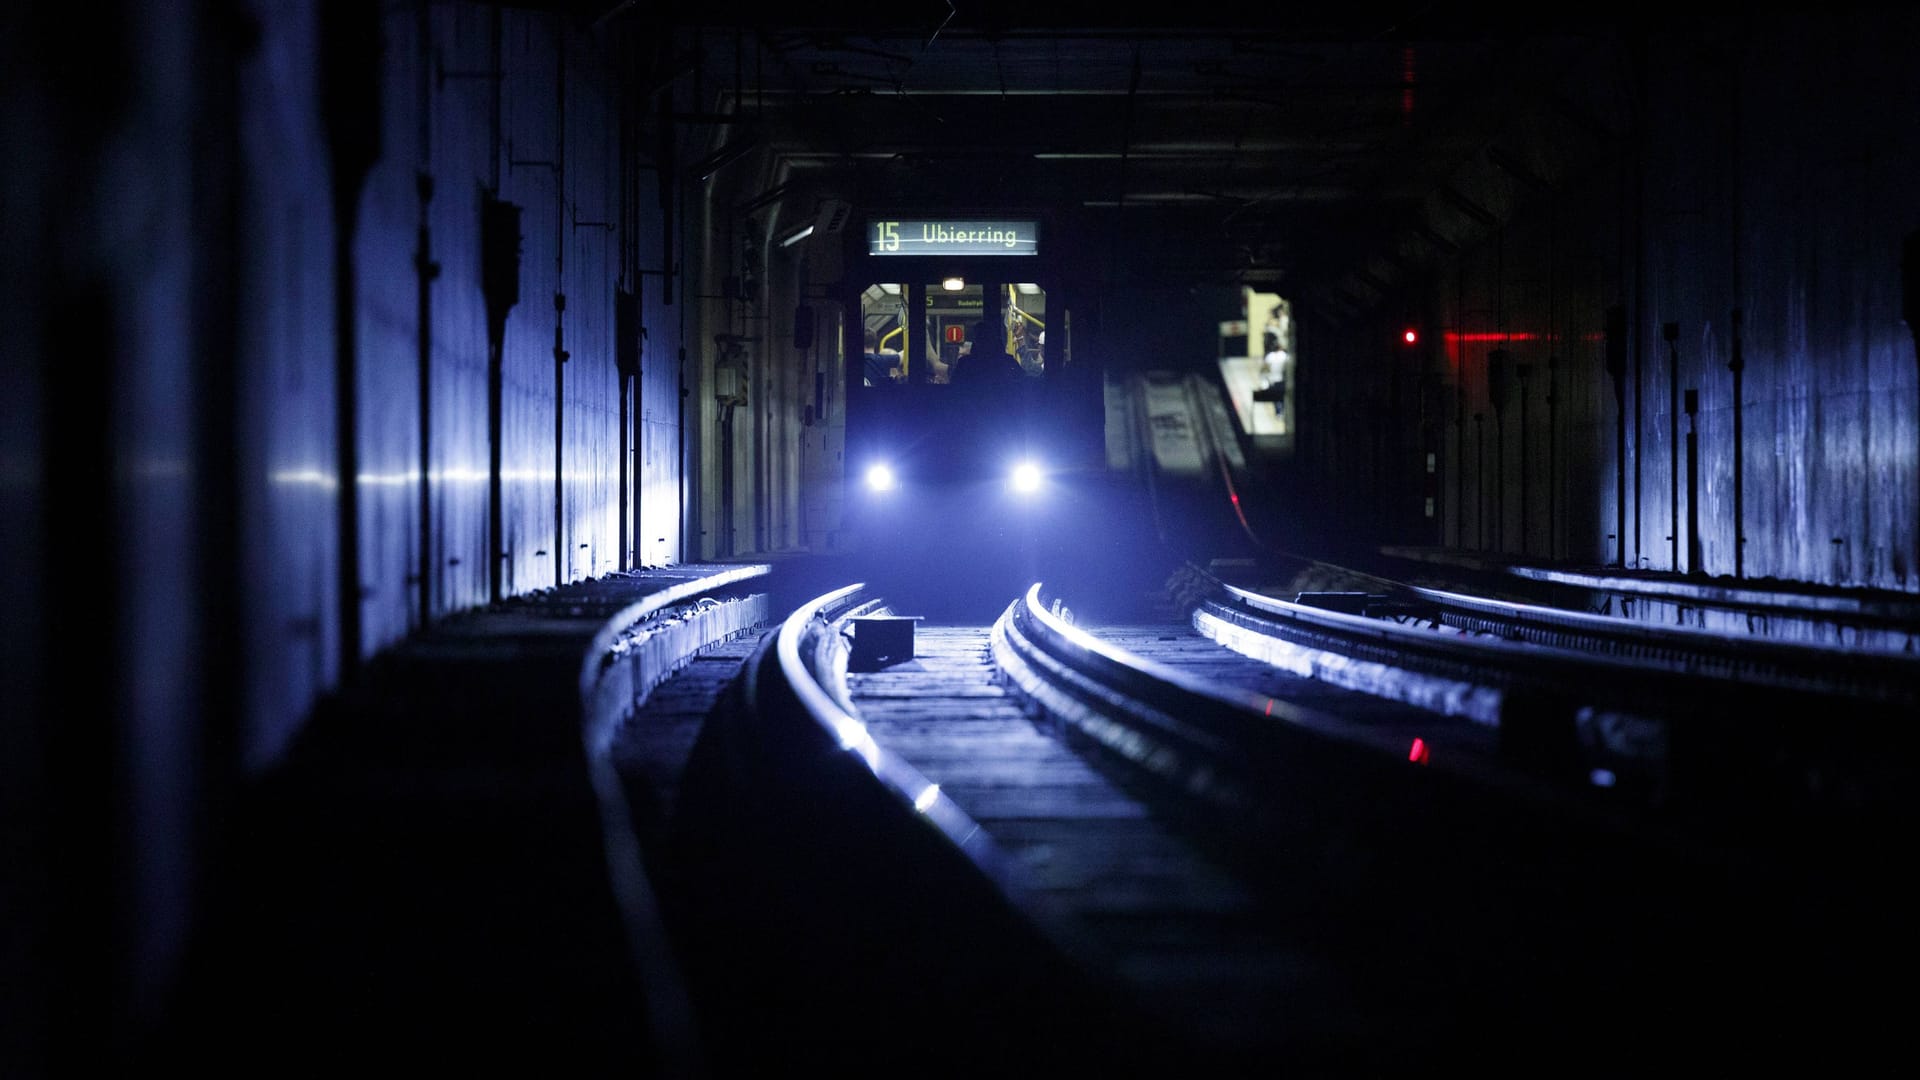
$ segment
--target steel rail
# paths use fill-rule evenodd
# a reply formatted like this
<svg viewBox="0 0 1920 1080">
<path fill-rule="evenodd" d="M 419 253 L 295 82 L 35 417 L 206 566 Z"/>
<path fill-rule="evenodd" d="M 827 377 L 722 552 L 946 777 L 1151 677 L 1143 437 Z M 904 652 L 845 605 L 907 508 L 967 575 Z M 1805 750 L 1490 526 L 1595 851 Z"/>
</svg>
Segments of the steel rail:
<svg viewBox="0 0 1920 1080">
<path fill-rule="evenodd" d="M 1461 798 L 1469 788 L 1478 793 L 1498 793 L 1612 829 L 1629 827 L 1634 816 L 1623 804 L 1605 794 L 1562 784 L 1477 754 L 1430 756 L 1424 765 L 1410 761 L 1406 737 L 1360 727 L 1321 711 L 1279 698 L 1209 682 L 1103 641 L 1054 614 L 1043 601 L 1043 584 L 1036 583 L 992 628 L 992 652 L 1010 684 L 1049 719 L 1080 734 L 1164 790 L 1182 799 L 1208 804 L 1215 814 L 1266 816 L 1265 826 L 1286 828 L 1271 798 L 1277 786 L 1293 800 L 1303 787 L 1320 788 L 1330 776 L 1358 791 L 1399 792 L 1410 788 L 1429 790 L 1429 797 Z M 1449 796 L 1432 796 L 1432 788 L 1449 788 Z"/>
<path fill-rule="evenodd" d="M 1723 813 L 1713 805 L 1791 807 L 1848 813 L 1907 810 L 1912 756 L 1920 747 L 1920 731 L 1911 722 L 1915 699 L 1911 682 L 1889 677 L 1873 695 L 1851 692 L 1855 683 L 1822 674 L 1818 654 L 1776 642 L 1718 642 L 1725 653 L 1685 654 L 1679 643 L 1703 647 L 1698 636 L 1667 627 L 1654 642 L 1632 643 L 1632 628 L 1621 630 L 1626 645 L 1601 653 L 1571 646 L 1600 636 L 1585 624 L 1596 617 L 1537 609 L 1529 612 L 1543 641 L 1518 641 L 1513 627 L 1488 621 L 1497 634 L 1435 633 L 1444 616 L 1435 607 L 1423 627 L 1271 597 L 1226 584 L 1190 566 L 1187 571 L 1195 629 L 1240 653 L 1276 662 L 1276 652 L 1303 651 L 1317 666 L 1323 657 L 1356 658 L 1390 673 L 1373 686 L 1350 686 L 1424 705 L 1394 680 L 1457 680 L 1486 692 L 1499 704 L 1468 715 L 1500 726 L 1502 742 L 1521 741 L 1545 764 L 1591 769 L 1596 780 L 1629 782 L 1661 801 L 1682 800 L 1707 813 Z M 1436 597 L 1475 612 L 1510 609 L 1508 605 L 1445 594 Z M 1340 679 L 1339 665 L 1326 662 L 1332 682 Z"/>
<path fill-rule="evenodd" d="M 1508 601 L 1498 601 L 1432 588 L 1414 587 L 1411 594 L 1437 607 L 1445 624 L 1531 643 L 1632 658 L 1692 674 L 1798 688 L 1920 708 L 1920 657 L 1887 650 L 1871 650 L 1753 637 L 1732 637 L 1702 628 L 1646 625 L 1600 615 Z"/>
<path fill-rule="evenodd" d="M 757 708 L 765 709 L 772 690 L 788 692 L 800 713 L 840 750 L 857 759 L 897 805 L 926 824 L 992 884 L 1018 914 L 1069 957 L 1094 970 L 1106 970 L 1112 961 L 1077 918 L 1055 899 L 1033 886 L 1018 859 L 1000 845 L 975 818 L 904 758 L 876 741 L 852 704 L 845 682 L 847 650 L 843 629 L 855 616 L 886 611 L 886 602 L 861 582 L 830 592 L 799 607 L 781 624 L 768 663 L 756 664 L 750 676 L 762 688 L 751 695 Z"/>
<path fill-rule="evenodd" d="M 1745 694 L 1769 687 L 1836 701 L 1920 710 L 1920 657 L 1887 651 L 1859 651 L 1821 644 L 1728 636 L 1700 628 L 1651 626 L 1593 614 L 1492 599 L 1361 576 L 1384 586 L 1382 608 L 1405 613 L 1435 629 L 1443 625 L 1485 636 L 1422 641 L 1435 635 L 1368 616 L 1331 611 L 1227 584 L 1190 565 L 1187 574 L 1202 583 L 1205 592 L 1228 597 L 1226 608 L 1278 620 L 1327 648 L 1342 637 L 1359 643 L 1402 642 L 1408 652 L 1447 662 L 1450 673 L 1494 665 L 1517 670 L 1539 665 L 1551 667 L 1559 680 L 1579 679 L 1578 664 L 1594 663 L 1593 680 L 1625 675 L 1643 681 L 1656 673 L 1719 680 Z M 1373 659 L 1388 660 L 1376 650 Z"/>
</svg>

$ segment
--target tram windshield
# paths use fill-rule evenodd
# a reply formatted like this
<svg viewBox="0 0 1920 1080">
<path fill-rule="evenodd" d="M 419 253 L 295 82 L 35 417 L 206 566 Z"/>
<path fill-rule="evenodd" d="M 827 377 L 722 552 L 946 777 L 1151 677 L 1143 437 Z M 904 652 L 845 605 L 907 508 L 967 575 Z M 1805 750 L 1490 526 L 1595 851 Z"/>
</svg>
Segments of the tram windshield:
<svg viewBox="0 0 1920 1080">
<path fill-rule="evenodd" d="M 929 380 L 934 383 L 965 382 L 983 373 L 985 366 L 969 366 L 972 357 L 1013 358 L 1013 364 L 1002 364 L 989 374 L 1020 374 L 1037 379 L 1045 374 L 1046 293 L 1036 284 L 980 284 L 952 278 L 927 286 L 927 355 L 931 358 Z"/>
<path fill-rule="evenodd" d="M 1066 342 L 1062 326 L 1057 346 L 1047 346 L 1048 318 L 1047 292 L 1039 284 L 967 281 L 955 276 L 910 288 L 900 283 L 871 283 L 860 294 L 865 347 L 862 386 L 881 387 L 909 384 L 942 384 L 1042 378 L 1046 374 L 1050 352 L 1058 363 L 1064 362 Z M 914 304 L 923 304 L 924 319 L 910 318 Z M 924 337 L 910 344 L 909 334 Z"/>
</svg>

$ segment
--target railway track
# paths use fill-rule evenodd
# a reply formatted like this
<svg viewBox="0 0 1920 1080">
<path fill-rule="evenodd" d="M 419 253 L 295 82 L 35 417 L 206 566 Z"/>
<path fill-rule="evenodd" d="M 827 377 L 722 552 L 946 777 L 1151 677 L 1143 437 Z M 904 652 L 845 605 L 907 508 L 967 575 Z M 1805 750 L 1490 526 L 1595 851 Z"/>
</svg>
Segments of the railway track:
<svg viewBox="0 0 1920 1080">
<path fill-rule="evenodd" d="M 1860 704 L 1920 711 L 1920 658 L 1904 649 L 1849 647 L 1721 632 L 1698 627 L 1655 624 L 1591 612 L 1479 596 L 1451 590 L 1413 585 L 1332 567 L 1322 567 L 1365 593 L 1330 593 L 1308 601 L 1308 605 L 1343 610 L 1366 608 L 1366 613 L 1404 623 L 1427 622 L 1432 629 L 1448 629 L 1600 657 L 1624 658 L 1647 668 L 1780 690 L 1846 698 Z M 1198 591 L 1285 616 L 1293 612 L 1263 590 L 1239 588 L 1190 565 L 1185 572 Z"/>
<path fill-rule="evenodd" d="M 853 585 L 805 604 L 749 661 L 736 716 L 704 732 L 683 788 L 682 843 L 712 855 L 689 874 L 687 910 L 702 912 L 689 977 L 710 988 L 709 1041 L 728 1032 L 780 1049 L 726 1063 L 752 1069 L 800 1059 L 851 1067 L 920 1049 L 931 1069 L 1188 1067 L 1213 1075 L 1249 1075 L 1286 1064 L 1332 1074 L 1418 1071 L 1445 1063 L 1538 1064 L 1578 1048 L 1581 1067 L 1624 1066 L 1651 1053 L 1718 1061 L 1744 1024 L 1826 1025 L 1854 993 L 1811 995 L 1856 975 L 1855 936 L 1883 923 L 1865 917 L 1836 929 L 1838 911 L 1868 911 L 1851 850 L 1830 847 L 1785 861 L 1708 847 L 1611 792 L 1514 767 L 1495 730 L 1464 718 L 1354 695 L 1225 649 L 1183 623 L 1079 628 L 1036 585 L 992 626 L 923 626 L 912 659 L 865 672 L 847 670 L 853 620 L 890 613 L 885 600 Z M 839 1042 L 835 1020 L 861 1015 L 864 1043 Z"/>
<path fill-rule="evenodd" d="M 1821 815 L 1854 822 L 1911 817 L 1916 733 L 1910 718 L 1920 714 L 1920 659 L 1896 652 L 1861 652 L 1673 627 L 1653 627 L 1618 619 L 1362 578 L 1345 580 L 1363 591 L 1302 592 L 1289 597 L 1233 585 L 1189 565 L 1178 583 L 1199 632 L 1237 651 L 1301 673 L 1470 719 L 1496 732 L 1504 757 L 1565 784 L 1604 784 L 1678 815 L 1734 823 L 1736 818 Z"/>
</svg>

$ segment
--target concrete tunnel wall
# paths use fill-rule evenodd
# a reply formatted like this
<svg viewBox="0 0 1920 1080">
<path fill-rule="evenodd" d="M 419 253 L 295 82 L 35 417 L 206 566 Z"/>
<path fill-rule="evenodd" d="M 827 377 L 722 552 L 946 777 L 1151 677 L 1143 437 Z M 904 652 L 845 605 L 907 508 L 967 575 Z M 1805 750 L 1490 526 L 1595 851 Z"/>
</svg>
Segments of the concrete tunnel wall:
<svg viewBox="0 0 1920 1080">
<path fill-rule="evenodd" d="M 9 238 L 0 302 L 9 330 L 0 389 L 0 551 L 7 565 L 0 679 L 9 721 L 0 751 L 8 855 L 4 1059 L 32 1071 L 53 1051 L 102 1053 L 153 1021 L 177 978 L 216 837 L 235 791 L 286 758 L 316 705 L 351 665 L 432 621 L 488 602 L 488 338 L 479 217 L 486 192 L 522 207 L 519 299 L 506 320 L 503 360 L 504 588 L 509 595 L 681 556 L 680 360 L 685 285 L 662 289 L 681 203 L 647 168 L 660 148 L 621 112 L 618 34 L 567 15 L 463 3 L 380 5 L 305 0 L 185 6 L 124 1 L 93 8 L 82 26 L 40 6 L 10 7 L 0 21 Z M 643 325 L 627 508 L 638 528 L 623 530 L 615 301 L 619 288 L 638 290 Z M 360 633 L 342 625 L 342 467 L 352 462 Z M 423 343 L 430 368 L 424 523 L 420 375 Z M 351 362 L 355 407 L 343 425 L 335 370 Z M 347 147 L 366 149 L 364 183 L 353 184 Z M 419 259 L 437 265 L 422 317 Z"/>
<path fill-rule="evenodd" d="M 1836 17 L 1767 14 L 1691 24 L 1649 35 L 1639 61 L 1622 41 L 1598 52 L 1558 89 L 1606 129 L 1590 155 L 1532 145 L 1531 168 L 1548 186 L 1536 191 L 1479 158 L 1463 167 L 1455 186 L 1499 220 L 1416 276 L 1375 315 L 1342 323 L 1320 309 L 1303 344 L 1302 407 L 1330 422 L 1302 432 L 1311 491 L 1372 476 L 1381 501 L 1325 500 L 1343 533 L 1509 554 L 1661 570 L 1688 569 L 1685 390 L 1698 389 L 1700 547 L 1705 574 L 1734 574 L 1736 536 L 1744 536 L 1743 575 L 1908 590 L 1920 589 L 1920 460 L 1914 334 L 1902 320 L 1902 243 L 1920 224 L 1920 128 L 1900 120 L 1920 102 L 1920 74 L 1904 55 L 1920 28 L 1913 14 L 1888 11 Z M 1616 455 L 1617 410 L 1605 355 L 1606 308 L 1625 305 L 1626 457 Z M 1521 383 L 1510 370 L 1504 399 L 1505 455 L 1500 459 L 1488 353 L 1502 346 L 1531 371 L 1521 432 Z M 1741 310 L 1743 487 L 1738 531 L 1734 507 L 1733 310 Z M 1422 421 L 1435 425 L 1437 507 L 1424 516 Z M 1681 410 L 1670 428 L 1668 323 L 1675 323 Z M 1549 357 L 1556 358 L 1556 442 L 1548 443 Z M 1401 352 L 1396 339 L 1407 324 L 1427 333 L 1420 349 Z M 1392 424 L 1394 371 L 1399 371 L 1400 424 Z M 1522 446 L 1526 456 L 1526 521 L 1521 515 Z M 1674 506 L 1674 450 L 1682 482 Z"/>
<path fill-rule="evenodd" d="M 519 297 L 506 318 L 502 366 L 503 593 L 510 595 L 620 569 L 619 380 L 614 358 L 614 292 L 625 283 L 621 229 L 659 229 L 657 216 L 624 223 L 611 67 L 599 43 L 556 15 L 455 4 L 389 9 L 380 22 L 385 48 L 377 71 L 379 150 L 360 197 L 351 253 L 363 656 L 399 640 L 423 622 L 487 602 L 487 315 L 481 287 L 480 202 L 486 191 L 520 207 Z M 313 7 L 261 10 L 259 54 L 239 66 L 238 308 L 242 550 L 248 555 L 248 761 L 256 766 L 273 759 L 337 671 L 334 517 L 338 490 L 333 393 L 331 188 L 322 118 L 301 106 L 319 95 Z M 439 265 L 429 291 L 428 529 L 421 529 L 420 288 L 417 258 Z M 648 490 L 677 486 L 678 457 L 655 453 L 646 458 Z M 678 349 L 671 331 L 650 335 L 644 365 Z M 429 609 L 422 613 L 418 583 L 425 568 Z M 496 55 L 499 63 L 498 128 L 494 124 Z"/>
</svg>

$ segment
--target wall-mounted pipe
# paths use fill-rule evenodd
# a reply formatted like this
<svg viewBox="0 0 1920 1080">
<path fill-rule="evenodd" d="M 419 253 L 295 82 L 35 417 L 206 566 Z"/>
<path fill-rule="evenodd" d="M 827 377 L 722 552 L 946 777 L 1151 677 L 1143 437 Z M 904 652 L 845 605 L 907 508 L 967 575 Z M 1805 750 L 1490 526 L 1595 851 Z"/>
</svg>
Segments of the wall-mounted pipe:
<svg viewBox="0 0 1920 1080">
<path fill-rule="evenodd" d="M 1406 490 L 1405 472 L 1401 460 L 1402 443 L 1400 437 L 1403 422 L 1401 388 L 1401 348 L 1395 347 L 1388 350 L 1388 452 L 1390 456 L 1385 474 L 1390 496 L 1390 510 L 1387 517 L 1390 526 L 1397 535 L 1402 529 Z"/>
<path fill-rule="evenodd" d="M 1549 477 L 1547 523 L 1547 556 L 1549 560 L 1557 559 L 1559 551 L 1557 508 L 1558 503 L 1557 414 L 1557 262 L 1557 192 L 1549 193 L 1547 268 L 1548 272 L 1547 381 L 1545 396 L 1548 418 L 1548 467 Z"/>
<path fill-rule="evenodd" d="M 567 569 L 573 556 L 568 540 L 564 513 L 565 497 L 565 473 L 564 468 L 565 366 L 571 355 L 564 347 L 564 315 L 566 308 L 565 292 L 556 292 L 554 296 L 555 317 L 553 354 L 554 368 L 554 490 L 553 505 L 555 537 L 554 584 L 557 588 L 566 584 Z"/>
<path fill-rule="evenodd" d="M 363 648 L 362 611 L 364 592 L 359 559 L 357 380 L 357 266 L 353 249 L 366 179 L 381 153 L 381 40 L 378 10 L 370 3 L 326 5 L 320 22 L 322 115 L 333 178 L 335 361 L 334 373 L 337 498 L 337 580 L 341 682 L 351 681 L 358 673 Z"/>
<path fill-rule="evenodd" d="M 619 445 L 617 569 L 624 572 L 634 568 L 637 530 L 638 462 L 633 459 L 638 432 L 630 426 L 638 410 L 630 410 L 630 396 L 638 384 L 632 373 L 637 364 L 637 333 L 639 320 L 637 307 L 630 308 L 640 287 L 638 241 L 637 125 L 643 101 L 632 96 L 637 55 L 631 27 L 623 27 L 615 50 L 619 60 L 615 70 L 619 136 L 616 145 L 619 194 L 617 222 L 620 275 L 614 286 L 615 341 L 614 354 L 619 396 L 618 440 Z"/>
<path fill-rule="evenodd" d="M 416 557 L 417 629 L 427 628 L 433 617 L 433 584 L 437 571 L 433 545 L 432 496 L 432 331 L 431 282 L 439 276 L 440 267 L 432 258 L 429 211 L 435 184 L 430 170 L 432 141 L 433 81 L 432 14 L 429 5 L 419 4 L 415 12 L 416 57 L 416 194 L 418 205 L 417 242 L 413 260 L 417 279 L 416 329 L 418 401 L 417 553 Z"/>
<path fill-rule="evenodd" d="M 1547 556 L 1549 560 L 1558 559 L 1560 548 L 1558 508 L 1559 496 L 1559 469 L 1557 449 L 1558 434 L 1557 411 L 1558 360 L 1556 352 L 1550 352 L 1547 359 L 1547 381 L 1545 397 L 1548 421 L 1548 469 L 1549 477 L 1547 527 Z M 1549 345 L 1552 349 L 1551 331 Z"/>
<path fill-rule="evenodd" d="M 1668 346 L 1669 394 L 1670 503 L 1670 566 L 1677 572 L 1680 568 L 1679 546 L 1680 542 L 1679 499 L 1680 480 L 1679 469 L 1679 439 L 1678 430 L 1680 406 L 1679 393 L 1679 372 L 1680 360 L 1677 349 L 1679 323 L 1670 321 L 1662 324 L 1662 335 Z"/>
<path fill-rule="evenodd" d="M 1504 418 L 1512 354 L 1504 348 L 1496 348 L 1490 352 L 1488 360 L 1487 393 L 1494 412 L 1496 432 L 1496 513 L 1493 532 L 1495 549 L 1504 555 L 1505 491 L 1504 451 Z M 1505 231 L 1503 226 L 1498 228 L 1495 237 L 1495 310 L 1496 328 L 1510 344 L 1504 301 L 1505 269 L 1504 259 Z M 1497 225 L 1495 221 L 1487 220 L 1488 226 Z M 1451 192 L 1452 188 L 1443 188 L 1443 193 Z"/>
<path fill-rule="evenodd" d="M 687 414 L 686 405 L 690 392 L 687 382 L 688 352 L 683 343 L 677 350 L 676 450 L 679 472 L 680 526 L 679 549 L 683 559 L 695 559 L 705 556 L 698 546 L 699 528 L 696 508 L 691 504 L 690 494 L 695 488 L 691 481 L 688 465 Z M 684 336 L 685 305 L 683 306 L 681 331 Z"/>
<path fill-rule="evenodd" d="M 1456 310 L 1461 333 L 1455 336 L 1455 390 L 1454 394 L 1455 414 L 1455 446 L 1453 474 L 1454 486 L 1455 547 L 1464 548 L 1464 450 L 1466 425 L 1465 336 L 1465 299 L 1464 276 L 1456 270 Z"/>
<path fill-rule="evenodd" d="M 1644 31 L 1637 32 L 1630 46 L 1634 101 L 1631 163 L 1634 180 L 1632 194 L 1632 241 L 1633 317 L 1641 326 L 1646 315 L 1647 187 L 1647 161 L 1648 39 Z M 1644 530 L 1643 484 L 1644 400 L 1644 368 L 1647 336 L 1643 328 L 1632 332 L 1633 357 L 1632 382 L 1633 422 L 1633 550 L 1635 567 L 1642 565 L 1642 538 Z M 1622 548 L 1624 554 L 1625 538 L 1623 534 Z"/>
<path fill-rule="evenodd" d="M 556 127 L 554 153 L 555 192 L 555 313 L 553 357 L 554 361 L 554 539 L 553 582 L 556 588 L 565 585 L 574 553 L 567 534 L 565 512 L 565 444 L 564 433 L 565 401 L 565 366 L 570 355 L 564 347 L 565 283 L 565 252 L 569 240 L 566 179 L 566 24 L 562 15 L 554 15 Z"/>
<path fill-rule="evenodd" d="M 1516 366 L 1515 371 L 1519 389 L 1520 423 L 1519 450 L 1520 524 L 1520 551 L 1524 555 L 1531 551 L 1528 539 L 1530 528 L 1529 499 L 1528 436 L 1528 388 L 1532 364 L 1521 363 Z"/>
<path fill-rule="evenodd" d="M 1509 387 L 1508 379 L 1511 365 L 1511 353 L 1504 349 L 1494 349 L 1489 352 L 1487 373 L 1489 402 L 1494 414 L 1496 434 L 1495 516 L 1493 530 L 1493 542 L 1496 550 L 1504 552 L 1504 505 L 1505 484 L 1504 461 L 1504 416 Z"/>
<path fill-rule="evenodd" d="M 481 200 L 481 257 L 482 291 L 486 311 L 488 342 L 487 380 L 489 467 L 488 490 L 488 578 L 490 602 L 499 602 L 504 596 L 504 563 L 509 554 L 505 548 L 502 481 L 502 412 L 504 329 L 509 313 L 518 300 L 521 247 L 520 206 L 497 198 L 497 192 L 485 192 Z"/>
<path fill-rule="evenodd" d="M 425 629 L 433 618 L 432 583 L 437 573 L 433 544 L 434 532 L 432 516 L 432 321 L 431 284 L 440 275 L 440 265 L 431 258 L 429 206 L 434 193 L 434 179 L 429 173 L 422 171 L 415 175 L 419 217 L 414 263 L 417 281 L 417 307 L 418 451 L 419 471 L 418 486 L 417 627 Z"/>
<path fill-rule="evenodd" d="M 633 289 L 617 288 L 615 295 L 615 364 L 619 382 L 620 494 L 620 570 L 634 569 L 640 562 L 637 547 L 641 492 L 639 463 L 635 458 L 639 442 L 638 422 L 641 411 L 632 399 L 640 384 L 640 347 L 643 334 L 640 279 L 636 274 Z"/>
<path fill-rule="evenodd" d="M 736 406 L 730 402 L 719 405 L 720 479 L 720 503 L 722 516 L 719 556 L 729 557 L 735 554 L 735 518 L 734 498 L 736 487 L 735 476 L 734 423 Z"/>
<path fill-rule="evenodd" d="M 1477 536 L 1476 549 L 1485 551 L 1487 540 L 1487 533 L 1485 515 L 1484 424 L 1485 414 L 1477 410 L 1473 415 L 1476 434 L 1476 530 Z"/>
<path fill-rule="evenodd" d="M 1906 236 L 1903 246 L 1902 271 L 1902 315 L 1914 340 L 1916 365 L 1920 365 L 1920 231 L 1913 231 Z M 1915 534 L 1915 565 L 1920 567 L 1920 522 L 1916 522 Z M 1920 484 L 1920 445 L 1916 445 L 1915 483 Z M 1916 423 L 1916 434 L 1920 437 L 1920 423 Z M 1916 497 L 1915 505 L 1920 508 L 1920 497 Z M 1920 418 L 1920 407 L 1916 407 L 1916 416 Z M 1920 391 L 1920 380 L 1917 380 L 1917 391 Z"/>
<path fill-rule="evenodd" d="M 1688 542 L 1687 573 L 1694 575 L 1704 575 L 1704 570 L 1699 523 L 1699 475 L 1697 419 L 1698 405 L 1698 389 L 1688 388 L 1685 393 L 1685 411 L 1688 418 L 1688 430 L 1686 441 L 1688 498 L 1687 503 L 1687 528 Z"/>
<path fill-rule="evenodd" d="M 1633 550 L 1635 567 L 1643 565 L 1642 540 L 1644 529 L 1643 478 L 1644 408 L 1644 382 L 1645 332 L 1631 333 L 1633 347 L 1632 390 L 1633 458 Z M 1644 239 L 1636 230 L 1635 319 L 1644 317 Z"/>
<path fill-rule="evenodd" d="M 1627 566 L 1625 522 L 1626 496 L 1625 486 L 1626 468 L 1625 354 L 1627 317 L 1624 305 L 1614 304 L 1605 312 L 1604 347 L 1605 367 L 1612 383 L 1616 405 L 1616 525 L 1614 534 L 1616 557 L 1614 565 L 1622 567 Z"/>
<path fill-rule="evenodd" d="M 1743 68 L 1736 66 L 1729 96 L 1729 125 L 1730 275 L 1734 304 L 1730 316 L 1731 354 L 1728 366 L 1733 376 L 1733 433 L 1734 577 L 1744 578 L 1744 437 L 1743 424 L 1744 392 L 1743 388 L 1744 360 L 1742 305 L 1744 293 L 1744 264 L 1741 251 L 1743 216 L 1741 148 Z"/>
<path fill-rule="evenodd" d="M 1743 343 L 1742 310 L 1736 307 L 1731 312 L 1731 356 L 1728 367 L 1733 377 L 1733 437 L 1734 575 L 1737 579 L 1744 576 L 1744 490 L 1743 377 L 1745 364 Z"/>
</svg>

